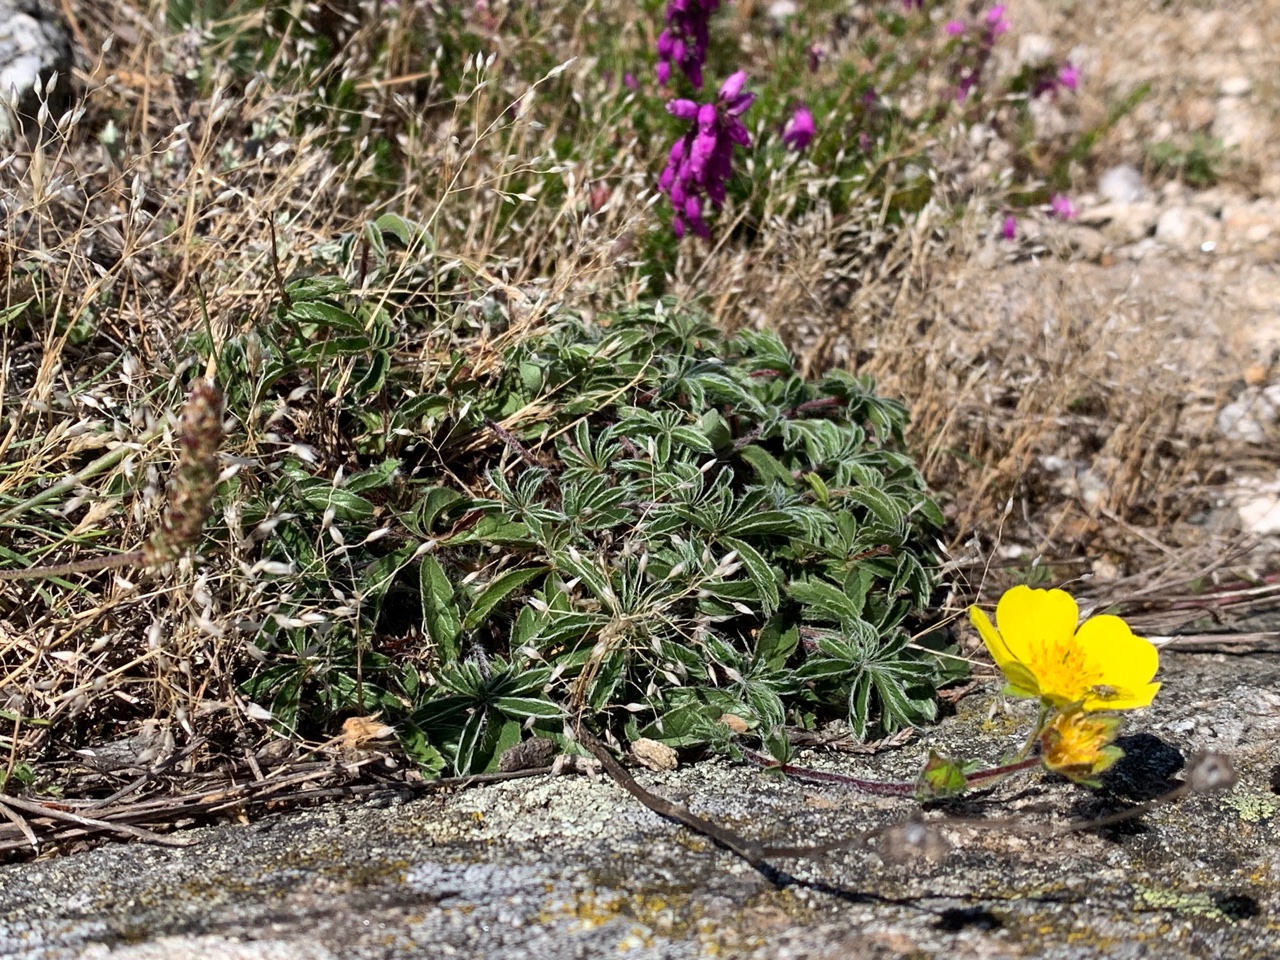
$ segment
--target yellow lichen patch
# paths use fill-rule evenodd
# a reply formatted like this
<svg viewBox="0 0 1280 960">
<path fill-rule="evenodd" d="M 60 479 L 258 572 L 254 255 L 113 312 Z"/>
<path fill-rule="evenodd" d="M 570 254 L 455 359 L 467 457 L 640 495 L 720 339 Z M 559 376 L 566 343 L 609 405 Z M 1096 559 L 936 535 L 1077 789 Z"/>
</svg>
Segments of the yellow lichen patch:
<svg viewBox="0 0 1280 960">
<path fill-rule="evenodd" d="M 1140 904 L 1147 907 L 1174 912 L 1179 915 L 1192 915 L 1233 925 L 1235 920 L 1219 908 L 1209 893 L 1202 892 L 1192 893 L 1180 893 L 1175 891 L 1138 887 L 1136 891 Z"/>
</svg>

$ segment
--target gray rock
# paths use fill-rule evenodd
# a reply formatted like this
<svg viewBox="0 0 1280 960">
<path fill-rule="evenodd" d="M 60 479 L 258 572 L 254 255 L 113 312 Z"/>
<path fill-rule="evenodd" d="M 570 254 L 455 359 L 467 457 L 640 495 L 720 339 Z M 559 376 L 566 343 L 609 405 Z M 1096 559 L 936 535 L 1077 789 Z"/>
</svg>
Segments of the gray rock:
<svg viewBox="0 0 1280 960">
<path fill-rule="evenodd" d="M 1131 165 L 1124 164 L 1110 167 L 1099 178 L 1098 187 L 1099 193 L 1109 202 L 1115 204 L 1130 204 L 1146 199 L 1148 191 L 1143 181 L 1141 173 Z"/>
<path fill-rule="evenodd" d="M 1279 956 L 1280 803 L 1270 789 L 1280 717 L 1280 656 L 1174 652 L 1161 649 L 1163 689 L 1150 709 L 1126 717 L 1125 758 L 1095 791 L 1036 773 L 928 811 L 924 821 L 958 818 L 938 825 L 951 850 L 899 863 L 888 847 L 841 852 L 813 860 L 787 859 L 761 871 L 643 808 L 610 780 L 560 777 L 519 781 L 401 803 L 330 805 L 190 833 L 200 844 L 178 849 L 117 844 L 58 859 L 0 867 L 0 956 L 9 960 L 207 958 L 234 960 L 480 957 L 496 960 L 551 960 L 621 955 L 649 960 L 713 957 L 827 960 L 908 956 L 1034 958 L 1065 960 L 1158 956 L 1165 960 L 1218 957 L 1252 960 Z M 880 798 L 768 776 L 754 768 L 714 759 L 662 774 L 638 772 L 642 783 L 745 835 L 776 843 L 819 843 L 892 824 L 919 808 L 911 800 Z M 1003 703 L 992 684 L 957 703 L 955 715 L 903 748 L 871 757 L 818 754 L 797 762 L 859 776 L 910 780 L 931 750 L 992 762 L 1017 747 L 1035 710 L 1028 702 Z M 1189 797 L 1112 826 L 1055 834 L 1067 823 L 1120 811 L 1175 786 L 1192 754 L 1208 748 L 1229 755 L 1241 778 L 1230 792 Z M 1275 630 L 1275 616 L 1240 629 Z"/>
<path fill-rule="evenodd" d="M 1215 244 L 1221 239 L 1221 224 L 1213 217 L 1195 206 L 1176 206 L 1164 210 L 1157 219 L 1155 237 L 1167 246 L 1187 252 L 1204 249 L 1206 244 Z"/>
<path fill-rule="evenodd" d="M 1226 148 L 1251 146 L 1262 141 L 1265 136 L 1263 124 L 1246 99 L 1241 97 L 1224 96 L 1218 99 L 1211 129 L 1213 136 L 1219 139 Z"/>
<path fill-rule="evenodd" d="M 1280 227 L 1280 204 L 1265 199 L 1249 202 L 1224 204 L 1221 217 L 1223 228 L 1224 240 L 1238 244 L 1259 244 L 1273 236 Z"/>
<path fill-rule="evenodd" d="M 39 131 L 38 121 L 42 96 L 47 100 L 50 119 L 56 121 L 66 110 L 70 102 L 70 74 L 73 62 L 71 42 L 55 3 L 50 0 L 0 0 L 0 143 L 10 142 L 20 129 L 33 140 Z M 52 81 L 51 89 L 44 89 Z"/>
<path fill-rule="evenodd" d="M 1134 243 L 1150 235 L 1155 228 L 1160 211 L 1155 203 L 1150 201 L 1132 202 L 1110 202 L 1086 209 L 1081 215 L 1080 222 L 1101 228 L 1106 239 L 1113 243 L 1122 244 Z"/>
<path fill-rule="evenodd" d="M 1249 77 L 1241 75 L 1224 78 L 1219 84 L 1218 88 L 1220 95 L 1231 97 L 1242 97 L 1247 95 L 1251 92 L 1253 85 Z"/>
</svg>

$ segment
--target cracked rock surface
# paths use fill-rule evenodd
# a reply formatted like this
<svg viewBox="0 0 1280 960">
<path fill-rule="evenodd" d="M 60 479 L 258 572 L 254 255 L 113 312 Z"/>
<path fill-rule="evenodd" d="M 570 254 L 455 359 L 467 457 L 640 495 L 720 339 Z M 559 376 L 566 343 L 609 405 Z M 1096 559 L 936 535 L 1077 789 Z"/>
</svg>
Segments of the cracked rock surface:
<svg viewBox="0 0 1280 960">
<path fill-rule="evenodd" d="M 37 131 L 41 97 L 47 83 L 52 82 L 46 94 L 51 118 L 56 120 L 69 105 L 72 46 L 55 0 L 0 0 L 0 104 L 0 144 L 11 142 L 21 129 L 31 136 Z M 12 111 L 10 97 L 16 98 L 16 117 Z"/>
<path fill-rule="evenodd" d="M 0 958 L 297 958 L 486 957 L 776 958 L 923 957 L 967 958 L 1276 957 L 1280 947 L 1274 744 L 1280 731 L 1280 655 L 1180 652 L 1162 654 L 1163 689 L 1152 708 L 1127 719 L 1126 757 L 1098 791 L 1035 774 L 930 810 L 926 819 L 954 818 L 941 828 L 952 849 L 936 861 L 886 862 L 869 849 L 840 853 L 819 861 L 778 861 L 776 875 L 764 874 L 681 827 L 659 819 L 608 780 L 574 777 L 525 780 L 407 802 L 335 804 L 192 833 L 201 843 L 181 849 L 115 844 L 61 859 L 0 867 Z M 902 818 L 915 804 L 773 778 L 753 768 L 715 759 L 663 773 L 635 772 L 645 785 L 745 835 L 776 843 L 822 842 Z M 960 701 L 955 714 L 901 750 L 870 757 L 815 755 L 798 762 L 870 778 L 911 778 L 930 750 L 993 761 L 1017 745 L 1030 723 L 1029 703 L 1005 703 L 992 687 Z M 1204 748 L 1229 755 L 1241 781 L 1227 793 L 1193 796 L 1108 827 L 1055 836 L 1047 832 L 1074 819 L 1104 816 L 1176 787 L 1186 760 Z M 979 823 L 1013 817 L 1018 828 Z"/>
</svg>

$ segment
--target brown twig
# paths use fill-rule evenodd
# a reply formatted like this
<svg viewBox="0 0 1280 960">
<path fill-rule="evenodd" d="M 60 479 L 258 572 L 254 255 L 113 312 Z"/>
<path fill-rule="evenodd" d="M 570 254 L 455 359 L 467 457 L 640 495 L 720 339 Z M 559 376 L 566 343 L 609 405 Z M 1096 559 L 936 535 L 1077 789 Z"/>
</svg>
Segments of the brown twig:
<svg viewBox="0 0 1280 960">
<path fill-rule="evenodd" d="M 22 811 L 36 818 L 67 822 L 83 828 L 106 832 L 159 845 L 173 847 L 186 847 L 195 843 L 195 839 L 167 837 L 145 829 L 126 824 L 86 817 L 42 804 L 4 795 L 0 800 L 0 804 Z"/>
</svg>

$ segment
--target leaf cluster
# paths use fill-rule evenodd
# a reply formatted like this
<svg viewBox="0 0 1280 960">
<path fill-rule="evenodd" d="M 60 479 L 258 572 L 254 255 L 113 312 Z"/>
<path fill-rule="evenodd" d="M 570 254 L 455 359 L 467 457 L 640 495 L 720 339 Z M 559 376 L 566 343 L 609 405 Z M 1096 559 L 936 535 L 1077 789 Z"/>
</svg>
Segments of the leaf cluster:
<svg viewBox="0 0 1280 960">
<path fill-rule="evenodd" d="M 250 352 L 234 341 L 222 351 L 230 405 L 268 410 L 294 382 L 312 383 L 317 407 L 339 410 L 365 469 L 330 481 L 299 460 L 286 460 L 278 478 L 257 491 L 235 477 L 247 522 L 271 525 L 262 556 L 297 573 L 286 602 L 261 624 L 254 642 L 262 665 L 242 688 L 286 729 L 329 724 L 343 711 L 378 709 L 398 721 L 406 744 L 423 766 L 463 774 L 487 769 L 526 731 L 561 736 L 564 706 L 589 713 L 618 732 L 684 746 L 727 742 L 726 713 L 742 719 L 766 738 L 783 725 L 846 718 L 857 736 L 932 719 L 935 687 L 948 674 L 932 649 L 909 642 L 913 616 L 926 608 L 935 583 L 928 543 L 942 519 L 904 445 L 905 408 L 876 394 L 870 380 L 838 371 L 807 381 L 776 334 L 747 331 L 726 339 L 693 310 L 658 300 L 593 320 L 567 314 L 523 336 L 508 336 L 497 360 L 480 369 L 474 342 L 410 372 L 400 358 L 423 314 L 388 301 L 364 301 L 334 278 L 291 283 L 270 327 Z M 343 614 L 327 618 L 320 635 L 299 611 L 335 605 Z"/>
</svg>

